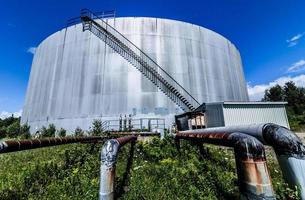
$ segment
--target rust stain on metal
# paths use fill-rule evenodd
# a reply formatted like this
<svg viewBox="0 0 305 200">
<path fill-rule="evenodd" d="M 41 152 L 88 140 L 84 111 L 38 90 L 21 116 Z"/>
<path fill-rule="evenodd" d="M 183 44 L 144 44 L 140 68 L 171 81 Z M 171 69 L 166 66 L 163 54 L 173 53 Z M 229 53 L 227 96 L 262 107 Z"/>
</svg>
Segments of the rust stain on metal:
<svg viewBox="0 0 305 200">
<path fill-rule="evenodd" d="M 124 137 L 117 138 L 114 140 L 117 140 L 121 146 L 122 146 L 127 143 L 131 141 L 134 141 L 138 138 L 135 136 L 128 136 Z"/>
<path fill-rule="evenodd" d="M 116 131 L 112 131 L 111 130 L 110 135 L 132 135 L 139 136 L 137 135 L 146 136 L 159 136 L 160 134 L 161 133 L 153 132 L 128 132 Z"/>
<path fill-rule="evenodd" d="M 257 190 L 252 192 L 254 192 L 258 195 L 259 195 L 265 192 L 266 188 L 272 188 L 271 179 L 267 168 L 266 161 L 255 161 L 254 159 L 251 159 L 247 160 L 241 161 L 241 169 L 243 172 L 244 177 L 243 181 L 244 183 L 242 184 L 246 184 L 252 186 Z"/>
<path fill-rule="evenodd" d="M 176 136 L 177 138 L 181 138 L 182 140 L 182 138 L 187 139 L 187 138 L 192 139 L 190 138 L 205 139 L 225 139 L 231 134 L 227 133 L 207 133 L 203 134 L 199 133 L 177 133 Z"/>
<path fill-rule="evenodd" d="M 49 138 L 38 139 L 24 140 L 12 140 L 4 141 L 0 142 L 0 153 L 4 153 L 18 151 L 30 149 L 45 147 L 59 145 L 74 143 L 81 142 L 95 141 L 99 140 L 104 139 L 104 137 L 96 136 L 92 136 L 90 137 L 77 137 Z"/>
<path fill-rule="evenodd" d="M 252 199 L 255 195 L 257 198 L 262 197 L 272 199 L 274 199 L 274 194 L 271 182 L 266 163 L 265 151 L 263 145 L 260 141 L 253 137 L 242 133 L 236 132 L 231 133 L 223 132 L 217 132 L 217 131 L 210 133 L 194 131 L 184 131 L 176 134 L 176 139 L 184 139 L 202 141 L 208 143 L 226 146 L 234 147 L 235 157 L 238 176 L 240 191 L 246 199 Z"/>
</svg>

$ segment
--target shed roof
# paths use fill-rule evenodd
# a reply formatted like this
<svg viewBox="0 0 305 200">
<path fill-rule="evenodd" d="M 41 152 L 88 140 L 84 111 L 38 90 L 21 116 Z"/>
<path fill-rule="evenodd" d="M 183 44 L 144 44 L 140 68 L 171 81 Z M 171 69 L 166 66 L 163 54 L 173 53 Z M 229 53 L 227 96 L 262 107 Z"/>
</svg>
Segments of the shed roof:
<svg viewBox="0 0 305 200">
<path fill-rule="evenodd" d="M 224 101 L 222 102 L 217 102 L 205 103 L 208 105 L 216 105 L 214 104 L 218 105 L 220 104 L 227 105 L 285 105 L 289 103 L 285 102 L 268 102 L 252 101 L 242 101 L 244 102 L 240 101 Z"/>
</svg>

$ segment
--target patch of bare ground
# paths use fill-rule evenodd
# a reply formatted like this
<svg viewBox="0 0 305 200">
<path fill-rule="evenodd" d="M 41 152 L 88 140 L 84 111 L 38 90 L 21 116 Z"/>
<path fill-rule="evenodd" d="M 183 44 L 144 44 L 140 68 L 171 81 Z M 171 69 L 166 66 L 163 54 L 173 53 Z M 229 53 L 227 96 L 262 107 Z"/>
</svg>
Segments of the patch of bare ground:
<svg viewBox="0 0 305 200">
<path fill-rule="evenodd" d="M 302 140 L 303 144 L 305 144 L 305 132 L 296 132 L 296 133 L 301 140 Z"/>
</svg>

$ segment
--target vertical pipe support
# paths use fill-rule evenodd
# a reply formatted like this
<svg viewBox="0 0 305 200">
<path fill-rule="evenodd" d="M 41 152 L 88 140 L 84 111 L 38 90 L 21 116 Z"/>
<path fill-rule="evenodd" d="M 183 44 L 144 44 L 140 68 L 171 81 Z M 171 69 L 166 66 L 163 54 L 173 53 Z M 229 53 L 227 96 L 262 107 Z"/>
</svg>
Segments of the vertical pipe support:
<svg viewBox="0 0 305 200">
<path fill-rule="evenodd" d="M 239 187 L 241 194 L 241 199 L 275 199 L 275 195 L 274 193 L 270 176 L 267 166 L 264 145 L 260 141 L 253 137 L 242 133 L 231 133 L 228 137 L 232 146 L 234 147 L 235 158 L 238 177 Z"/>
<path fill-rule="evenodd" d="M 193 140 L 199 142 L 203 142 L 217 145 L 233 147 L 234 148 L 236 165 L 237 172 L 240 192 L 241 194 L 241 199 L 275 199 L 275 197 L 268 169 L 267 167 L 264 146 L 259 140 L 252 136 L 243 133 L 235 132 L 231 133 L 225 132 L 211 132 L 207 133 L 201 132 L 197 129 L 198 130 L 183 132 L 179 132 L 176 136 L 177 139 L 182 139 Z"/>
<path fill-rule="evenodd" d="M 263 128 L 262 134 L 264 139 L 268 145 L 272 146 L 275 152 L 285 180 L 288 184 L 293 190 L 297 185 L 297 188 L 300 192 L 300 196 L 302 200 L 305 200 L 305 146 L 297 136 L 293 132 L 286 128 L 275 124 L 266 124 Z"/>
<path fill-rule="evenodd" d="M 113 139 L 107 140 L 103 146 L 102 148 L 101 155 L 100 179 L 99 199 L 102 200 L 113 200 L 114 198 L 114 189 L 115 171 L 117 158 L 120 148 L 126 144 L 130 142 L 132 142 L 136 141 L 137 137 L 135 136 L 126 136 L 128 137 L 124 137 Z"/>
</svg>

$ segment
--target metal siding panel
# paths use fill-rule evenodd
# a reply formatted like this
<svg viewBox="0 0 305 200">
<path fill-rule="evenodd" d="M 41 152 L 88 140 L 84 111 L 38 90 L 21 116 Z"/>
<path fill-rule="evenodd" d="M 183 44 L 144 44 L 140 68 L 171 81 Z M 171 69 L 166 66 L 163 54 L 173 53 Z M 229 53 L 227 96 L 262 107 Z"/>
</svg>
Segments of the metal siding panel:
<svg viewBox="0 0 305 200">
<path fill-rule="evenodd" d="M 242 105 L 224 105 L 224 116 L 225 124 L 226 126 L 235 125 L 241 125 L 257 123 L 274 123 L 289 128 L 289 122 L 288 124 L 285 108 L 283 105 L 248 105 L 244 104 Z"/>
<path fill-rule="evenodd" d="M 216 105 L 207 105 L 206 108 L 207 109 L 206 114 L 207 117 L 206 120 L 207 127 L 218 127 L 225 126 L 224 116 L 223 111 L 222 105 L 218 104 L 214 104 Z"/>
</svg>

